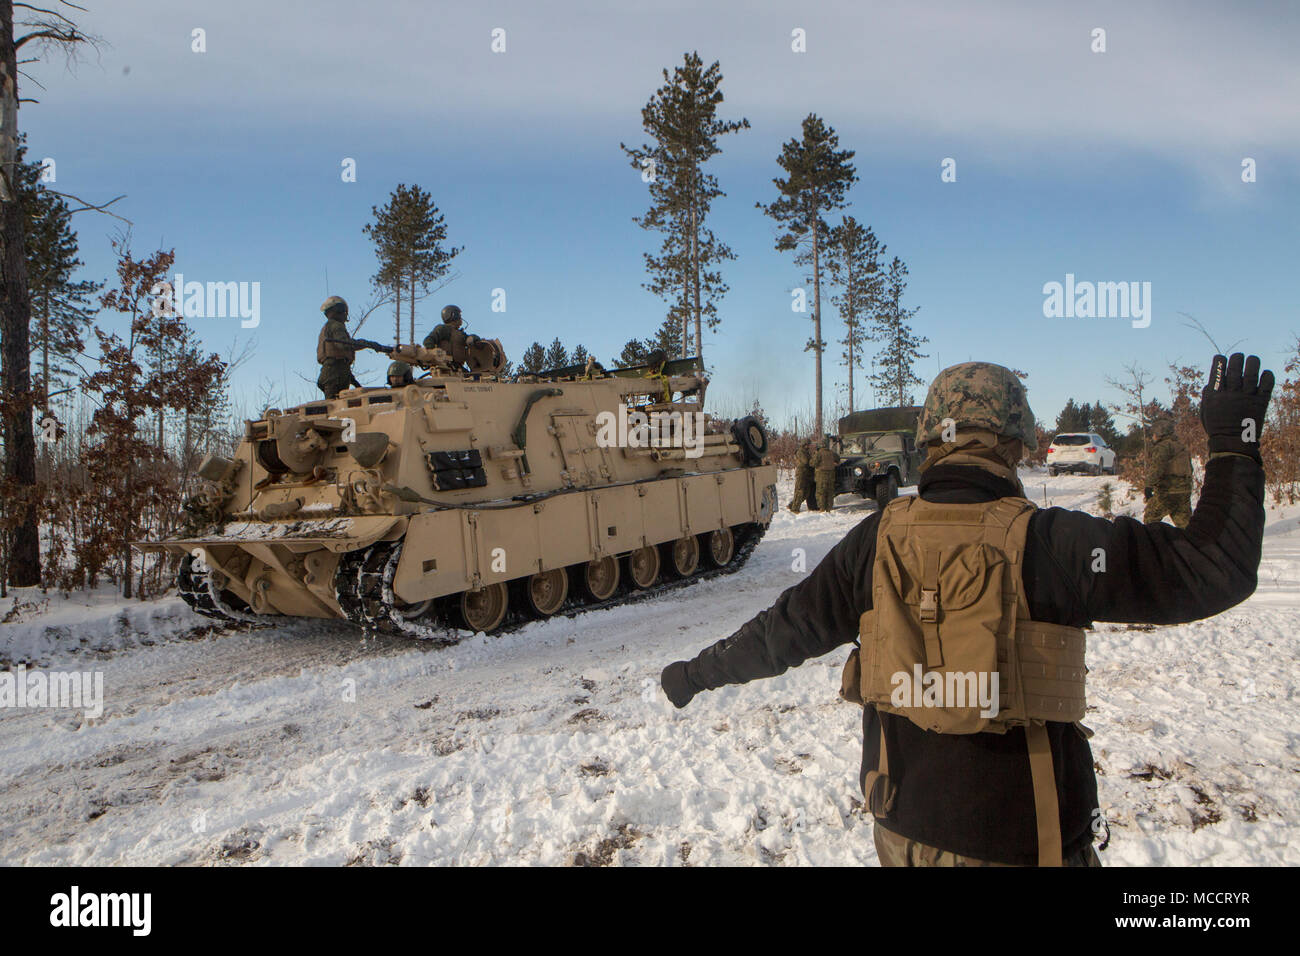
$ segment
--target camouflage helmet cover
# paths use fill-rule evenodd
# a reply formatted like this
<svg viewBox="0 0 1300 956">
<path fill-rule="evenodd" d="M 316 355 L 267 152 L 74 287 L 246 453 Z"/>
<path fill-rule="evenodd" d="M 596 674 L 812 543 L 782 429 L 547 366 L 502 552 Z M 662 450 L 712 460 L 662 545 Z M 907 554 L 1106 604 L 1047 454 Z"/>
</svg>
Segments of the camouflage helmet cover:
<svg viewBox="0 0 1300 956">
<path fill-rule="evenodd" d="M 342 307 L 346 312 L 347 308 L 347 303 L 342 297 L 336 296 L 329 296 L 322 304 L 320 308 L 323 313 L 327 313 L 337 307 Z"/>
<path fill-rule="evenodd" d="M 1036 421 L 1028 403 L 1025 387 L 1016 374 L 1004 366 L 981 362 L 967 362 L 942 370 L 931 383 L 923 409 L 918 419 L 917 446 L 942 440 L 945 423 L 950 419 L 957 429 L 983 429 L 1006 438 L 1019 439 L 1028 452 L 1037 449 Z"/>
<path fill-rule="evenodd" d="M 442 309 L 441 314 L 441 321 L 446 322 L 462 320 L 462 314 L 459 306 L 449 304 Z"/>
</svg>

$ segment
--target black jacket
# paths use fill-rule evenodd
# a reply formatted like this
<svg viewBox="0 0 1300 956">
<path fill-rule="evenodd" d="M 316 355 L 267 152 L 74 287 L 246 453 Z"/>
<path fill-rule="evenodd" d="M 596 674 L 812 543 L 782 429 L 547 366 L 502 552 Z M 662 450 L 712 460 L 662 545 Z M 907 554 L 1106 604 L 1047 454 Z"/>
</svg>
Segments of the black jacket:
<svg viewBox="0 0 1300 956">
<path fill-rule="evenodd" d="M 1185 531 L 1168 524 L 1145 525 L 1127 516 L 1112 521 L 1060 508 L 1041 509 L 1031 516 L 1022 577 L 1032 619 L 1085 628 L 1097 621 L 1174 625 L 1213 616 L 1244 600 L 1254 591 L 1264 523 L 1262 468 L 1252 460 L 1236 455 L 1211 459 L 1197 507 Z M 876 766 L 881 719 L 889 751 L 889 772 L 899 791 L 893 811 L 882 825 L 904 837 L 959 854 L 1002 863 L 1031 865 L 1037 861 L 1036 826 L 1024 732 L 1016 727 L 1004 734 L 945 735 L 924 731 L 906 719 L 867 707 L 864 714 L 863 773 Z M 875 511 L 847 534 L 807 578 L 729 637 L 702 651 L 686 668 L 687 679 L 696 691 L 773 676 L 857 639 L 860 614 L 871 607 L 871 577 L 879 516 Z M 1048 723 L 1062 823 L 1063 852 L 1068 855 L 1090 844 L 1097 793 L 1091 750 L 1082 733 L 1069 723 Z M 935 464 L 922 478 L 918 492 L 929 502 L 978 502 L 1016 494 L 1011 484 L 977 467 Z M 1093 572 L 1097 548 L 1105 554 L 1105 572 Z"/>
</svg>

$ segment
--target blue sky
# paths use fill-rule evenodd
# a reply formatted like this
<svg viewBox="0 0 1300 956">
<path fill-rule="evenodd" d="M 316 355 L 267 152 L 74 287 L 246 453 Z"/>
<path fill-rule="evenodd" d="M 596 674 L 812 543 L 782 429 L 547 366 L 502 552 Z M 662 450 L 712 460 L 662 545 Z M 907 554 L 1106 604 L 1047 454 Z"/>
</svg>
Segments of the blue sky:
<svg viewBox="0 0 1300 956">
<path fill-rule="evenodd" d="M 363 305 L 376 263 L 361 227 L 398 182 L 418 183 L 434 195 L 462 252 L 457 281 L 416 311 L 422 335 L 446 301 L 463 307 L 471 331 L 499 337 L 514 358 L 533 340 L 582 342 L 602 360 L 659 326 L 665 306 L 643 288 L 642 254 L 658 242 L 630 221 L 646 207 L 644 186 L 617 146 L 642 141 L 639 108 L 688 49 L 723 65 L 726 117 L 746 116 L 754 128 L 726 139 L 712 169 L 729 195 L 716 203 L 713 230 L 736 251 L 719 329 L 705 338 L 715 409 L 732 413 L 756 397 L 777 420 L 813 408 L 812 354 L 801 351 L 812 323 L 790 311 L 790 292 L 803 278 L 754 204 L 774 197 L 775 156 L 810 110 L 822 116 L 858 156 L 851 211 L 908 264 L 916 330 L 929 339 L 918 373 L 975 358 L 1028 370 L 1031 401 L 1040 419 L 1052 419 L 1067 397 L 1118 399 L 1104 381 L 1136 361 L 1159 381 L 1170 361 L 1205 364 L 1211 349 L 1179 313 L 1196 315 L 1220 341 L 1258 353 L 1279 372 L 1300 328 L 1294 291 L 1300 168 L 1299 8 L 1294 5 L 967 3 L 764 3 L 696 5 L 672 0 L 643 5 L 492 3 L 186 3 L 90 1 L 81 24 L 107 42 L 70 70 L 57 60 L 34 66 L 40 102 L 20 110 L 31 156 L 56 159 L 59 188 L 94 200 L 127 194 L 115 208 L 133 221 L 136 252 L 173 246 L 186 279 L 261 283 L 261 326 L 244 331 L 234 319 L 193 319 L 208 347 L 223 354 L 253 346 L 235 381 L 236 403 L 251 414 L 263 393 L 287 404 L 313 397 L 318 306 L 328 292 Z M 1042 286 L 1070 273 L 1082 280 L 1151 282 L 1153 320 L 1142 330 L 1121 319 L 1044 319 Z M 85 213 L 77 218 L 87 276 L 108 276 L 113 221 Z M 828 410 L 846 377 L 837 346 L 827 352 Z M 386 360 L 366 352 L 357 377 L 378 384 Z M 362 335 L 391 336 L 391 314 L 373 316 Z M 1257 161 L 1257 182 L 1240 182 L 1242 157 Z M 944 157 L 957 159 L 957 182 L 939 181 Z M 506 289 L 507 312 L 490 312 L 492 289 Z M 357 183 L 340 180 L 343 158 L 357 160 Z M 490 52 L 493 28 L 506 29 L 506 53 Z M 205 29 L 207 53 L 191 52 L 193 29 Z M 791 52 L 793 29 L 806 31 L 807 53 Z M 1090 51 L 1096 27 L 1106 29 L 1106 53 Z"/>
</svg>

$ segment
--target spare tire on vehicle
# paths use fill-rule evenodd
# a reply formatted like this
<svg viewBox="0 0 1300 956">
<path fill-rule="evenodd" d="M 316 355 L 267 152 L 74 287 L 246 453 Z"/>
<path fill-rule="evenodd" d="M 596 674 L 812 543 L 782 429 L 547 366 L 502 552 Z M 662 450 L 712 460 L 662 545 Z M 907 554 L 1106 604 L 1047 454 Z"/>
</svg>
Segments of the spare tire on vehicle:
<svg viewBox="0 0 1300 956">
<path fill-rule="evenodd" d="M 732 435 L 740 446 L 747 463 L 756 465 L 761 463 L 768 450 L 768 440 L 764 426 L 753 416 L 747 416 L 734 422 L 731 428 Z"/>
</svg>

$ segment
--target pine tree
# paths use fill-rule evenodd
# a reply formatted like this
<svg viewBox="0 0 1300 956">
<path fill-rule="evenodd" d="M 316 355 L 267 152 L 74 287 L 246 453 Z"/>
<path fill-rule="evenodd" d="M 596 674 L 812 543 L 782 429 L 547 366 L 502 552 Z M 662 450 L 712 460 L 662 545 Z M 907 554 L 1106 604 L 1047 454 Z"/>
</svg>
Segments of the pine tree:
<svg viewBox="0 0 1300 956">
<path fill-rule="evenodd" d="M 919 346 L 929 340 L 915 334 L 908 322 L 920 309 L 905 309 L 902 304 L 902 297 L 906 287 L 907 266 L 895 256 L 887 269 L 871 335 L 872 340 L 884 343 L 884 348 L 876 354 L 873 386 L 893 398 L 897 407 L 913 405 L 912 386 L 925 384 L 914 372 L 917 360 L 928 356 L 919 352 Z"/>
<path fill-rule="evenodd" d="M 408 305 L 410 343 L 418 343 L 415 328 L 415 302 L 446 284 L 453 260 L 464 247 L 445 247 L 447 228 L 444 218 L 428 192 L 417 185 L 409 187 L 399 183 L 384 207 L 372 207 L 374 222 L 365 225 L 362 230 L 375 244 L 379 267 L 372 280 L 376 286 L 392 292 L 396 303 L 395 328 L 397 345 L 402 342 L 401 311 L 403 297 Z"/>
<path fill-rule="evenodd" d="M 538 342 L 534 342 L 522 355 L 519 366 L 520 374 L 536 374 L 547 368 L 545 360 L 546 354 L 544 347 Z"/>
<path fill-rule="evenodd" d="M 569 364 L 576 365 L 585 365 L 590 357 L 590 353 L 582 344 L 578 344 L 569 357 L 570 360 Z"/>
<path fill-rule="evenodd" d="M 829 232 L 827 248 L 827 266 L 830 278 L 842 291 L 830 300 L 838 308 L 845 327 L 845 336 L 839 343 L 845 347 L 841 357 L 848 370 L 848 396 L 849 412 L 855 409 L 854 371 L 862 366 L 862 350 L 867 331 L 862 321 L 876 312 L 883 285 L 883 272 L 880 267 L 880 259 L 886 249 L 869 227 L 863 227 L 853 216 L 845 216 L 841 225 Z"/>
<path fill-rule="evenodd" d="M 40 181 L 42 169 L 39 164 L 23 162 L 20 148 L 17 183 L 26 218 L 26 250 L 32 310 L 31 348 L 36 368 L 34 387 L 41 408 L 48 409 L 48 396 L 81 372 L 77 359 L 85 351 L 87 335 L 95 312 L 93 298 L 102 288 L 102 283 L 72 278 L 83 263 L 78 257 L 78 239 L 71 225 L 71 213 L 65 200 L 45 188 Z"/>
<path fill-rule="evenodd" d="M 1078 405 L 1071 396 L 1058 415 L 1056 421 L 1056 430 L 1058 434 L 1088 431 L 1091 408 L 1088 404 Z"/>
<path fill-rule="evenodd" d="M 615 367 L 624 368 L 644 364 L 647 356 L 651 349 L 647 348 L 646 342 L 636 339 L 632 339 L 627 342 L 619 356 L 612 363 Z"/>
<path fill-rule="evenodd" d="M 728 290 L 718 266 L 736 255 L 705 225 L 713 200 L 724 195 L 713 175 L 702 171 L 705 163 L 721 151 L 718 138 L 750 127 L 747 120 L 727 121 L 718 119 L 717 110 L 723 100 L 719 62 L 705 68 L 698 53 L 685 53 L 682 66 L 662 71 L 664 82 L 642 110 L 643 129 L 653 142 L 634 148 L 619 144 L 634 166 L 648 182 L 652 205 L 644 216 L 633 218 L 642 228 L 664 234 L 658 254 L 643 255 L 651 279 L 643 287 L 670 303 L 667 318 L 677 332 L 675 354 L 687 354 L 692 349 L 703 360 L 702 329 L 718 326 L 717 302 Z"/>
<path fill-rule="evenodd" d="M 823 384 L 822 355 L 826 344 L 822 337 L 821 286 L 823 249 L 829 228 L 823 218 L 826 213 L 846 207 L 848 190 L 857 179 L 852 150 L 839 150 L 839 136 L 815 114 L 810 114 L 802 121 L 802 138 L 787 140 L 777 161 L 787 176 L 772 180 L 780 195 L 772 203 L 756 205 L 784 229 L 775 244 L 778 251 L 796 251 L 795 263 L 811 265 L 814 289 L 813 334 L 804 349 L 815 352 L 815 385 L 816 393 L 815 434 L 823 434 Z"/>
<path fill-rule="evenodd" d="M 545 351 L 544 368 L 550 370 L 562 368 L 570 364 L 568 353 L 558 336 Z"/>
</svg>

